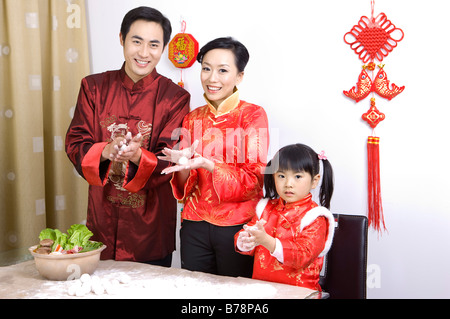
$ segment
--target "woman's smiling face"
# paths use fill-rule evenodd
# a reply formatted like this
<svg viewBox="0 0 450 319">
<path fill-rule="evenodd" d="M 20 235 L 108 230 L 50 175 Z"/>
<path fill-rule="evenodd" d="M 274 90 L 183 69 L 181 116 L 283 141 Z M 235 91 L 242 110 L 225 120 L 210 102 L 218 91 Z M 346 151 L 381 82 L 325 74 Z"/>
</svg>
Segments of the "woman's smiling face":
<svg viewBox="0 0 450 319">
<path fill-rule="evenodd" d="M 220 104 L 230 96 L 233 94 L 234 89 L 242 80 L 244 72 L 239 72 L 236 65 L 234 53 L 230 50 L 226 49 L 213 49 L 205 54 L 202 61 L 201 82 L 206 96 L 213 105 L 217 109 Z"/>
</svg>

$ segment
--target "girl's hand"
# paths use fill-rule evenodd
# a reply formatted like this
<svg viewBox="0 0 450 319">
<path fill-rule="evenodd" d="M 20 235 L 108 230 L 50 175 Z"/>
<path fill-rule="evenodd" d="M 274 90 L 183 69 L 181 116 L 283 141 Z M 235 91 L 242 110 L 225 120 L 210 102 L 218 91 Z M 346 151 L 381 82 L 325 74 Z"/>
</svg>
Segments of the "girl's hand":
<svg viewBox="0 0 450 319">
<path fill-rule="evenodd" d="M 253 250 L 256 246 L 255 239 L 255 237 L 250 235 L 248 231 L 244 230 L 239 233 L 237 241 L 237 247 L 240 251 L 244 251 L 244 252 Z M 247 225 L 244 225 L 244 229 L 245 227 Z"/>
<path fill-rule="evenodd" d="M 266 233 L 264 226 L 267 222 L 264 220 L 258 220 L 255 225 L 250 227 L 246 225 L 244 225 L 244 229 L 249 233 L 251 237 L 249 238 L 253 237 L 254 239 L 255 246 L 261 245 L 268 249 L 270 253 L 273 253 L 275 249 L 276 245 L 276 239 Z"/>
</svg>

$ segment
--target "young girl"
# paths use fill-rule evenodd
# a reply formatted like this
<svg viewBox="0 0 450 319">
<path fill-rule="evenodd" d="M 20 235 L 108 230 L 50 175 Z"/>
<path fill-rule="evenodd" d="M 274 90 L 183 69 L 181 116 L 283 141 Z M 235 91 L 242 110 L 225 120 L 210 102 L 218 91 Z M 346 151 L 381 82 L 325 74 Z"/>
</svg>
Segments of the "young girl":
<svg viewBox="0 0 450 319">
<path fill-rule="evenodd" d="M 319 155 L 308 146 L 301 144 L 296 144 L 284 147 L 278 151 L 273 160 L 268 163 L 264 180 L 266 195 L 257 205 L 255 217 L 235 236 L 236 250 L 242 254 L 254 255 L 253 278 L 263 280 L 300 286 L 320 291 L 319 278 L 324 256 L 330 248 L 334 232 L 334 216 L 328 211 L 333 190 L 333 173 L 331 165 L 324 155 Z M 322 182 L 319 195 L 321 208 L 312 199 L 311 190 L 318 186 L 320 178 L 320 161 L 323 165 Z"/>
</svg>

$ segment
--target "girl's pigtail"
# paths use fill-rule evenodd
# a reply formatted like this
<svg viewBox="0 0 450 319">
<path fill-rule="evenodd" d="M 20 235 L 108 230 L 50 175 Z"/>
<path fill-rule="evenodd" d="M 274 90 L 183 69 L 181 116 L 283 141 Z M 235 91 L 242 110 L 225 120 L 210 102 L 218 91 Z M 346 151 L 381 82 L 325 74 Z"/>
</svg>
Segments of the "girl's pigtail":
<svg viewBox="0 0 450 319">
<path fill-rule="evenodd" d="M 274 180 L 273 175 L 274 169 L 272 166 L 273 159 L 267 163 L 267 164 L 264 175 L 264 185 L 265 193 L 264 198 L 266 198 L 273 199 L 277 197 L 277 194 Z"/>
<path fill-rule="evenodd" d="M 331 165 L 327 159 L 323 159 L 322 162 L 323 166 L 322 183 L 321 185 L 319 197 L 321 206 L 325 207 L 330 210 L 330 204 L 332 196 L 334 189 L 334 181 L 333 170 Z"/>
</svg>

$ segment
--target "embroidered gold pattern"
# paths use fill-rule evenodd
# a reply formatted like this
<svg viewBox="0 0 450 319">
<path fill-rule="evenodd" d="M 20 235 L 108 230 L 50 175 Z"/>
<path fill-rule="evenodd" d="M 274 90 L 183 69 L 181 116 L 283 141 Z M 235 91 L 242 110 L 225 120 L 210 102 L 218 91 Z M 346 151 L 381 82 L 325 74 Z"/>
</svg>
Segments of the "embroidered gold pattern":
<svg viewBox="0 0 450 319">
<path fill-rule="evenodd" d="M 111 195 L 107 197 L 110 202 L 134 208 L 142 207 L 145 203 L 146 195 L 141 195 L 133 193 L 130 193 L 123 187 L 126 173 L 129 162 L 124 163 L 112 162 L 108 177 L 107 183 L 110 182 L 114 185 L 115 189 L 122 192 L 115 196 Z M 106 141 L 109 142 L 120 136 L 125 137 L 130 130 L 127 123 L 122 123 L 116 124 L 117 119 L 117 115 L 112 115 L 99 124 L 110 133 L 110 138 Z M 136 125 L 136 130 L 144 137 L 141 143 L 141 147 L 148 149 L 152 130 L 152 124 L 141 120 Z"/>
<path fill-rule="evenodd" d="M 146 195 L 142 195 L 135 193 L 126 193 L 124 194 L 120 193 L 116 196 L 112 196 L 112 195 L 107 196 L 107 199 L 111 202 L 115 204 L 119 204 L 125 206 L 127 206 L 133 208 L 137 208 L 142 207 L 145 203 L 146 199 Z"/>
</svg>

